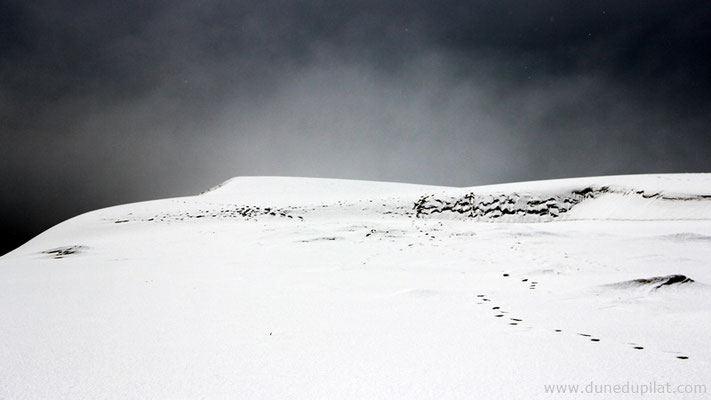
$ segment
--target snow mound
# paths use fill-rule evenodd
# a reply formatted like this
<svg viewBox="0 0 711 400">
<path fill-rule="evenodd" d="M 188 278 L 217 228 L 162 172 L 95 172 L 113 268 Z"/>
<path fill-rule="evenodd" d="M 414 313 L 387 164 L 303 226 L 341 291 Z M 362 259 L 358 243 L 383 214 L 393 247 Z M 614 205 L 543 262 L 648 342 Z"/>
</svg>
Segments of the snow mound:
<svg viewBox="0 0 711 400">
<path fill-rule="evenodd" d="M 283 208 L 278 213 L 300 213 L 301 217 L 381 214 L 421 218 L 456 219 L 470 219 L 491 222 L 546 222 L 556 220 L 656 220 L 711 219 L 711 174 L 668 174 L 664 175 L 638 175 L 580 178 L 515 183 L 464 188 L 328 179 L 276 177 L 240 177 L 231 179 L 207 192 L 203 196 L 212 200 L 220 199 L 253 207 L 269 205 Z"/>
<path fill-rule="evenodd" d="M 116 226 L 132 225 L 138 223 L 165 224 L 180 224 L 203 221 L 255 221 L 274 218 L 297 222 L 306 220 L 335 221 L 346 219 L 397 218 L 519 223 L 589 220 L 653 221 L 672 220 L 711 220 L 711 174 L 668 174 L 664 175 L 637 175 L 566 179 L 459 188 L 393 183 L 310 178 L 272 177 L 240 177 L 231 179 L 198 196 L 159 200 L 113 207 L 84 214 L 56 226 L 24 245 L 35 251 L 47 250 L 47 244 L 57 247 L 65 245 L 66 235 L 78 237 L 115 234 L 115 230 L 106 226 L 107 222 Z"/>
<path fill-rule="evenodd" d="M 696 282 L 694 280 L 683 275 L 679 274 L 673 274 L 673 275 L 650 277 L 652 278 L 637 279 L 616 283 L 607 286 L 622 289 L 631 288 L 650 287 L 648 288 L 658 289 L 671 286 L 675 286 L 688 284 Z"/>
<path fill-rule="evenodd" d="M 53 227 L 0 260 L 0 399 L 123 399 L 127 398 L 290 399 L 336 398 L 341 399 L 551 399 L 545 385 L 670 382 L 673 386 L 706 382 L 711 374 L 711 288 L 705 283 L 711 282 L 711 174 L 681 174 L 582 178 L 460 188 L 341 180 L 267 177 L 235 178 L 201 195 L 128 204 L 85 213 Z"/>
</svg>

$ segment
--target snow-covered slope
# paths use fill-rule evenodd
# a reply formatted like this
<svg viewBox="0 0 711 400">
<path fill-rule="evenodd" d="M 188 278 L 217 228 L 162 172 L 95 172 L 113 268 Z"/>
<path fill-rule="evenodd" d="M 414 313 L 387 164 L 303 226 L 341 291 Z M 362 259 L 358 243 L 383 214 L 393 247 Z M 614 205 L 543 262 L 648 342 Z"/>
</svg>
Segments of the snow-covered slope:
<svg viewBox="0 0 711 400">
<path fill-rule="evenodd" d="M 628 384 L 627 390 L 647 391 L 644 397 L 670 397 L 651 383 L 679 392 L 679 385 L 706 385 L 706 394 L 686 394 L 687 398 L 707 398 L 711 392 L 711 350 L 706 342 L 711 330 L 711 173 L 598 177 L 459 188 L 338 180 L 258 177 L 233 179 L 198 196 L 130 204 L 91 212 L 65 221 L 0 259 L 0 399 L 65 398 L 502 398 L 548 398 L 551 385 L 579 385 L 577 390 L 606 390 L 602 385 Z"/>
</svg>

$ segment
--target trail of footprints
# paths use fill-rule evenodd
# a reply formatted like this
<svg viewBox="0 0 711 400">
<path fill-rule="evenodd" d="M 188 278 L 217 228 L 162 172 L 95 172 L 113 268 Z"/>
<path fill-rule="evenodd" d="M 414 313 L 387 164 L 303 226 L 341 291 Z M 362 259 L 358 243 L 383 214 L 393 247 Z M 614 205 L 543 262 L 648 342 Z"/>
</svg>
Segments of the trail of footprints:
<svg viewBox="0 0 711 400">
<path fill-rule="evenodd" d="M 501 306 L 496 305 L 490 308 L 492 309 L 494 318 L 504 318 L 509 313 L 501 308 Z M 479 305 L 492 304 L 492 299 L 485 294 L 477 294 L 478 303 Z M 590 342 L 600 342 L 601 339 L 590 334 L 586 333 L 579 333 L 579 332 L 574 335 L 589 339 Z M 522 278 L 521 283 L 528 283 L 531 290 L 535 289 L 539 282 L 529 280 L 528 278 Z M 508 324 L 512 326 L 516 326 L 524 320 L 517 318 L 509 317 L 508 320 L 509 320 Z M 645 347 L 636 343 L 627 343 L 635 350 L 640 351 L 645 349 Z M 685 355 L 677 355 L 676 358 L 683 360 L 689 359 L 689 357 Z M 563 333 L 563 329 L 554 329 L 553 333 Z M 502 273 L 504 278 L 510 277 L 509 273 Z"/>
</svg>

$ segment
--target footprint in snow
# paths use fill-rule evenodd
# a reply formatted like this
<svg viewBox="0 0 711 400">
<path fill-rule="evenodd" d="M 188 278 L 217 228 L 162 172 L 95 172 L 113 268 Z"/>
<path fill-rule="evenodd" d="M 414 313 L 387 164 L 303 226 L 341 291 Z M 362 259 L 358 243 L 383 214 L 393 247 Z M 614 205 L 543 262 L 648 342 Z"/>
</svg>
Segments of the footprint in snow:
<svg viewBox="0 0 711 400">
<path fill-rule="evenodd" d="M 601 338 L 594 337 L 590 334 L 586 333 L 577 333 L 577 335 L 587 338 L 592 342 L 601 342 Z M 491 310 L 496 310 L 500 313 L 493 316 L 497 318 L 502 318 L 508 312 L 501 310 L 501 306 L 494 306 Z M 516 326 L 524 320 L 517 318 L 509 318 L 510 320 L 509 325 Z M 628 343 L 636 350 L 644 350 L 643 346 L 632 343 Z M 477 297 L 485 301 L 490 301 L 485 294 L 477 294 Z M 685 355 L 677 355 L 676 358 L 683 360 L 689 359 L 689 357 Z M 554 329 L 553 332 L 558 333 L 562 333 L 562 329 Z M 533 284 L 538 282 L 532 282 Z M 479 302 L 478 304 L 484 304 Z"/>
</svg>

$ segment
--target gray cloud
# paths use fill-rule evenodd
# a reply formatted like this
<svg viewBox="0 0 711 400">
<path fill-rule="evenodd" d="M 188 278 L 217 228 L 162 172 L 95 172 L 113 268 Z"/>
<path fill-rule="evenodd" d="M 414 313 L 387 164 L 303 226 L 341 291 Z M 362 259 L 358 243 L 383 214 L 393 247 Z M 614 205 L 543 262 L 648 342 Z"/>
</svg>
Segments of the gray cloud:
<svg viewBox="0 0 711 400">
<path fill-rule="evenodd" d="M 0 119 L 2 123 L 0 184 L 7 189 L 0 197 L 6 233 L 20 238 L 6 241 L 12 246 L 52 224 L 85 210 L 124 202 L 194 193 L 235 175 L 296 175 L 387 180 L 461 186 L 506 181 L 604 174 L 709 170 L 710 156 L 711 61 L 705 51 L 711 39 L 708 23 L 711 7 L 704 2 L 647 2 L 643 5 L 601 1 L 592 3 L 503 1 L 391 2 L 274 1 L 226 3 L 211 0 L 200 2 L 4 2 L 0 7 Z"/>
</svg>

